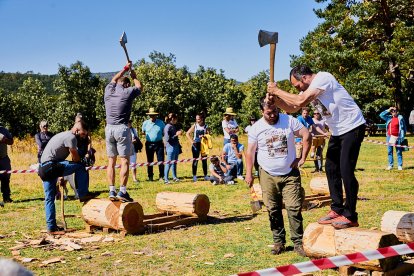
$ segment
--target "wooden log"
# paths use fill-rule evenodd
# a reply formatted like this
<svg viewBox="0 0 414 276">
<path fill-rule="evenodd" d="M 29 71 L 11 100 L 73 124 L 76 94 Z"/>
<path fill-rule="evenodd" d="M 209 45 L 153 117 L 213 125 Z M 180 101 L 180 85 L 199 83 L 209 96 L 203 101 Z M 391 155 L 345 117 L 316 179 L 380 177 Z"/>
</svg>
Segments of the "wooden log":
<svg viewBox="0 0 414 276">
<path fill-rule="evenodd" d="M 108 199 L 92 199 L 86 203 L 82 208 L 82 217 L 88 225 L 98 226 L 103 228 L 107 228 L 124 231 L 130 234 L 140 233 L 144 230 L 143 218 L 144 218 L 143 210 L 141 206 L 138 202 L 133 202 L 123 203 L 119 201 L 111 201 Z"/>
<path fill-rule="evenodd" d="M 326 176 L 316 176 L 318 177 L 313 177 L 310 182 L 310 189 L 313 194 L 328 195 L 330 194 L 329 190 L 328 183 Z"/>
<path fill-rule="evenodd" d="M 316 223 L 311 223 L 305 230 L 303 240 L 303 247 L 308 257 L 314 257 L 318 258 L 334 256 L 360 252 L 368 250 L 374 250 L 383 247 L 399 244 L 397 237 L 393 234 L 375 230 L 371 230 L 354 227 L 340 230 L 336 230 L 330 225 L 323 225 Z M 358 267 L 366 267 L 372 270 L 375 268 L 385 271 L 392 269 L 397 265 L 400 259 L 400 256 L 393 257 L 379 260 L 372 260 L 358 264 Z"/>
<path fill-rule="evenodd" d="M 407 212 L 401 211 L 394 211 L 390 210 L 390 211 L 385 212 L 382 218 L 381 223 L 381 231 L 388 232 L 395 234 L 400 241 L 405 243 L 414 242 L 414 213 Z"/>
<path fill-rule="evenodd" d="M 158 210 L 169 213 L 173 213 L 185 215 L 190 216 L 197 216 L 200 218 L 205 218 L 209 212 L 210 204 L 209 198 L 203 194 L 182 193 L 176 192 L 162 192 L 157 194 L 156 199 L 156 205 Z"/>
</svg>

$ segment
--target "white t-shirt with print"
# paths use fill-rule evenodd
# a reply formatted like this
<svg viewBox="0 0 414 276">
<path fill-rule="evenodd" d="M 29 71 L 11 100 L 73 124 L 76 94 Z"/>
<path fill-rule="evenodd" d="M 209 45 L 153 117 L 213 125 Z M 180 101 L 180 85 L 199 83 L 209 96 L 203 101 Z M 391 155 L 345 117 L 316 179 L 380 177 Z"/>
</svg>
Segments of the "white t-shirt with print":
<svg viewBox="0 0 414 276">
<path fill-rule="evenodd" d="M 308 89 L 314 88 L 324 90 L 312 104 L 320 113 L 325 120 L 333 136 L 338 136 L 346 133 L 365 123 L 365 120 L 360 109 L 353 99 L 342 85 L 337 81 L 333 75 L 327 72 L 318 72 L 312 81 Z"/>
<path fill-rule="evenodd" d="M 235 129 L 239 126 L 238 125 L 235 119 L 233 119 L 228 121 L 224 120 L 222 121 L 222 125 L 224 136 L 224 138 L 229 139 L 230 139 L 230 134 L 224 129 L 226 128 L 231 129 L 229 130 Z"/>
<path fill-rule="evenodd" d="M 287 175 L 292 170 L 290 166 L 296 157 L 294 136 L 294 132 L 299 130 L 304 126 L 295 118 L 286 114 L 279 113 L 279 117 L 278 122 L 274 125 L 270 125 L 263 117 L 253 125 L 251 127 L 248 134 L 248 143 L 251 144 L 257 143 L 258 152 L 257 157 L 259 165 L 268 173 L 273 176 Z"/>
</svg>

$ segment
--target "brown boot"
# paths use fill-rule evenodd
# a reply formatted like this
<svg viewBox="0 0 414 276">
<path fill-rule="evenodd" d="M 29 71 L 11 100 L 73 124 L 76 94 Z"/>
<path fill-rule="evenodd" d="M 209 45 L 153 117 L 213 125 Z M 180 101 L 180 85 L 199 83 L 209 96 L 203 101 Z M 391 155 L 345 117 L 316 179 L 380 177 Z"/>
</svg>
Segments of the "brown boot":
<svg viewBox="0 0 414 276">
<path fill-rule="evenodd" d="M 285 250 L 285 246 L 283 244 L 279 243 L 275 243 L 273 246 L 272 250 L 271 248 L 271 253 L 274 255 L 278 255 L 284 252 Z"/>
</svg>

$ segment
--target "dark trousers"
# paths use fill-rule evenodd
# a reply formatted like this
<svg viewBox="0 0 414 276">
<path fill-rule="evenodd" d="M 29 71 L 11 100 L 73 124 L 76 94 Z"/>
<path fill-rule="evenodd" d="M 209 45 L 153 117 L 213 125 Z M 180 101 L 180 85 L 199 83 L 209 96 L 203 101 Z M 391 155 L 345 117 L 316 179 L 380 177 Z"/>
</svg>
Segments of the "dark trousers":
<svg viewBox="0 0 414 276">
<path fill-rule="evenodd" d="M 1 192 L 3 196 L 3 200 L 9 199 L 11 191 L 10 190 L 10 180 L 11 174 L 0 174 L 1 188 Z M 11 164 L 10 160 L 8 156 L 5 157 L 0 159 L 0 171 L 3 170 L 11 170 Z"/>
<path fill-rule="evenodd" d="M 363 140 L 366 126 L 362 125 L 340 136 L 331 136 L 328 147 L 326 158 L 326 172 L 330 194 L 332 200 L 331 209 L 337 213 L 342 215 L 353 221 L 357 221 L 358 215 L 356 211 L 356 207 L 359 185 L 354 173 L 359 154 L 361 144 Z M 343 193 L 342 182 L 344 187 L 346 196 L 346 200 L 344 205 L 343 198 Z"/>
<path fill-rule="evenodd" d="M 154 160 L 154 154 L 156 154 L 158 163 L 159 162 L 164 160 L 164 145 L 162 141 L 156 142 L 150 142 L 146 141 L 145 144 L 146 154 L 147 158 L 147 162 L 153 162 Z M 152 179 L 154 174 L 153 171 L 153 166 L 147 166 L 148 178 Z M 164 164 L 160 164 L 162 165 L 159 165 L 159 176 L 160 178 L 164 178 Z"/>
<path fill-rule="evenodd" d="M 198 143 L 193 143 L 192 148 L 192 154 L 193 158 L 199 158 L 201 151 L 201 142 L 196 142 Z M 195 175 L 196 177 L 197 173 L 198 160 L 193 160 L 192 167 L 192 171 L 194 177 Z M 203 160 L 202 161 L 202 167 L 204 175 L 205 177 L 207 174 L 207 159 Z M 204 157 L 203 155 L 202 157 Z"/>
</svg>

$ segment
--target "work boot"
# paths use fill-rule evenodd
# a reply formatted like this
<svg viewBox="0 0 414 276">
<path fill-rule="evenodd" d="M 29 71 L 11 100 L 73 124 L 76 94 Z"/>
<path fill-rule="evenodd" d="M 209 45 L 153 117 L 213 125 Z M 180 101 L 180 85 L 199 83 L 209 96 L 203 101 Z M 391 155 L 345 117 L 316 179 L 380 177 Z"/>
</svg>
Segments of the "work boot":
<svg viewBox="0 0 414 276">
<path fill-rule="evenodd" d="M 294 252 L 303 257 L 306 257 L 306 254 L 304 250 L 302 245 L 294 245 Z"/>
<path fill-rule="evenodd" d="M 278 255 L 284 252 L 285 250 L 285 246 L 283 244 L 279 243 L 275 243 L 273 246 L 272 250 L 271 248 L 271 253 L 274 255 Z"/>
<path fill-rule="evenodd" d="M 56 226 L 56 227 L 52 229 L 48 229 L 47 232 L 48 234 L 53 235 L 64 235 L 65 233 L 65 232 L 64 228 Z"/>
<path fill-rule="evenodd" d="M 3 197 L 3 202 L 6 203 L 12 203 L 13 201 L 9 196 L 7 197 Z"/>
</svg>

